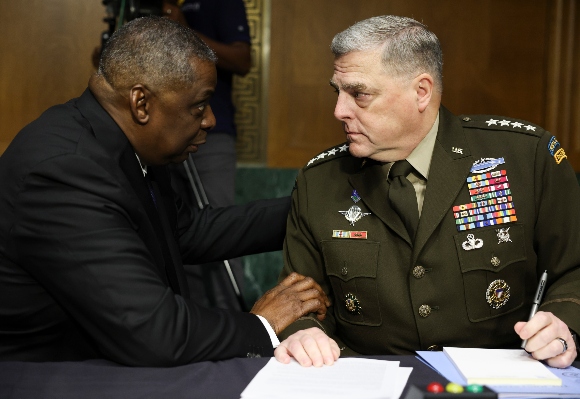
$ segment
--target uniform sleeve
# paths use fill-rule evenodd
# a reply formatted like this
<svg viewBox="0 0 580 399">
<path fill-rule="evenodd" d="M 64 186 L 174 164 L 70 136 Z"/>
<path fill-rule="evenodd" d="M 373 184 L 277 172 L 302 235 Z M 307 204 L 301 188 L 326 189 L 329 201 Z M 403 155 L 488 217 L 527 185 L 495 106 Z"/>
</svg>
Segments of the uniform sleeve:
<svg viewBox="0 0 580 399">
<path fill-rule="evenodd" d="M 46 290 L 76 325 L 80 327 L 103 357 L 124 364 L 136 366 L 174 366 L 195 361 L 224 359 L 234 357 L 245 357 L 248 352 L 269 355 L 273 354 L 268 335 L 259 319 L 251 314 L 202 308 L 174 293 L 163 281 L 147 247 L 138 232 L 145 226 L 146 213 L 138 211 L 139 205 L 131 191 L 96 162 L 78 155 L 66 155 L 53 158 L 35 167 L 23 181 L 14 204 L 14 222 L 8 244 L 10 258 L 28 272 L 32 278 Z"/>
<path fill-rule="evenodd" d="M 217 18 L 217 40 L 227 44 L 238 41 L 250 43 L 251 41 L 245 6 L 243 0 L 223 0 Z"/>
<path fill-rule="evenodd" d="M 537 215 L 535 230 L 534 244 L 537 255 L 537 276 L 541 275 L 544 270 L 548 270 L 548 281 L 549 287 L 540 310 L 552 312 L 566 323 L 574 331 L 580 331 L 580 188 L 573 169 L 566 158 L 562 158 L 565 152 L 554 136 L 546 132 L 541 138 L 538 145 L 534 172 L 536 185 L 534 191 Z"/>
</svg>

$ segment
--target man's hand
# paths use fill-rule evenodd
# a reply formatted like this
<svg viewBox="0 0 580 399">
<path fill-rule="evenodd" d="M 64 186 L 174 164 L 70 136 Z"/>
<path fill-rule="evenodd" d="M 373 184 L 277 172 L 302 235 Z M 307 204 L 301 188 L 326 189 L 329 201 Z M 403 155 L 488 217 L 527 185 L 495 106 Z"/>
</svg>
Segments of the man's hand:
<svg viewBox="0 0 580 399">
<path fill-rule="evenodd" d="M 574 341 L 567 325 L 560 319 L 550 312 L 545 312 L 539 311 L 527 322 L 519 322 L 515 324 L 514 328 L 517 334 L 523 339 L 527 339 L 526 351 L 539 360 L 546 360 L 549 366 L 560 368 L 564 368 L 570 366 L 577 356 L 577 353 Z M 558 338 L 564 339 L 567 345 L 567 350 L 563 352 L 564 346 Z"/>
<path fill-rule="evenodd" d="M 325 334 L 323 331 L 316 327 L 313 327 L 308 329 L 299 331 L 291 335 L 276 348 L 274 354 L 277 361 L 287 364 L 293 356 L 302 366 L 308 367 L 312 365 L 319 368 L 323 365 L 331 365 L 340 357 L 340 350 L 336 342 Z"/>
<path fill-rule="evenodd" d="M 265 293 L 254 305 L 250 313 L 262 316 L 268 321 L 277 335 L 289 325 L 300 317 L 312 312 L 316 312 L 319 320 L 323 320 L 326 316 L 327 306 L 330 306 L 330 302 L 321 288 L 312 278 L 303 276 L 294 272 L 288 276 L 275 287 Z"/>
</svg>

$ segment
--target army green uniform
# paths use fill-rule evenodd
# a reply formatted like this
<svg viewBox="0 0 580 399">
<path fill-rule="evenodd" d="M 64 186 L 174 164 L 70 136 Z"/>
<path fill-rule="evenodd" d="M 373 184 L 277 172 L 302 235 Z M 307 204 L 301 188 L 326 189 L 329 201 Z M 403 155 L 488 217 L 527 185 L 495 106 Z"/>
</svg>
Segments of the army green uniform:
<svg viewBox="0 0 580 399">
<path fill-rule="evenodd" d="M 548 288 L 540 310 L 553 312 L 575 331 L 580 331 L 580 190 L 574 173 L 555 137 L 541 128 L 524 121 L 494 116 L 455 116 L 441 106 L 437 137 L 434 145 L 420 221 L 414 243 L 410 239 L 400 219 L 390 207 L 387 195 L 388 186 L 383 165 L 371 160 L 352 157 L 346 144 L 334 147 L 314 158 L 298 175 L 284 248 L 285 263 L 281 278 L 294 271 L 313 277 L 334 301 L 325 320 L 320 323 L 311 315 L 294 323 L 281 334 L 282 339 L 298 329 L 318 326 L 345 347 L 343 354 L 405 354 L 442 346 L 516 348 L 522 343 L 512 328 L 517 321 L 527 320 L 540 276 L 544 270 L 548 270 Z"/>
</svg>

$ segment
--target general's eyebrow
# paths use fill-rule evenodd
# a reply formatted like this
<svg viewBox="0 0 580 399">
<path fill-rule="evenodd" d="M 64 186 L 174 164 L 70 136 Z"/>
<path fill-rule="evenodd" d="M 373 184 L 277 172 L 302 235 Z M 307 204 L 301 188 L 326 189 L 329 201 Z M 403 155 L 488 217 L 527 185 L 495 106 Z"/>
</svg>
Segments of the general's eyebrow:
<svg viewBox="0 0 580 399">
<path fill-rule="evenodd" d="M 338 84 L 331 79 L 330 78 L 329 84 L 334 88 L 337 90 L 341 89 L 347 91 L 365 91 L 367 90 L 367 86 L 363 83 L 356 83 L 358 82 L 344 84 L 340 89 L 338 85 Z"/>
</svg>

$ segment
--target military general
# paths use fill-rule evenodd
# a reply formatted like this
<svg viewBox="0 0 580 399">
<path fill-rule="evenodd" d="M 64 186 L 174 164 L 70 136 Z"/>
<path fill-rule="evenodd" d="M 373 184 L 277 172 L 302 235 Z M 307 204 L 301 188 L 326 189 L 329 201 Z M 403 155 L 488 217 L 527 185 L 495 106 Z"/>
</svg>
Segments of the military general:
<svg viewBox="0 0 580 399">
<path fill-rule="evenodd" d="M 514 118 L 491 115 L 454 115 L 442 105 L 442 54 L 437 37 L 419 22 L 405 17 L 381 16 L 361 21 L 335 36 L 330 47 L 335 57 L 331 85 L 338 95 L 334 115 L 342 123 L 347 140 L 314 157 L 298 174 L 285 241 L 285 263 L 281 278 L 295 271 L 314 278 L 334 302 L 324 321 L 307 315 L 289 326 L 282 335 L 295 334 L 276 349 L 276 359 L 288 363 L 292 356 L 303 365 L 331 364 L 341 355 L 411 354 L 418 350 L 435 350 L 445 346 L 493 348 L 518 348 L 523 345 L 532 356 L 558 368 L 570 365 L 578 355 L 573 331 L 580 331 L 580 188 L 562 145 L 553 134 L 532 123 Z M 547 271 L 546 291 L 538 313 L 528 319 L 541 274 Z"/>
</svg>

